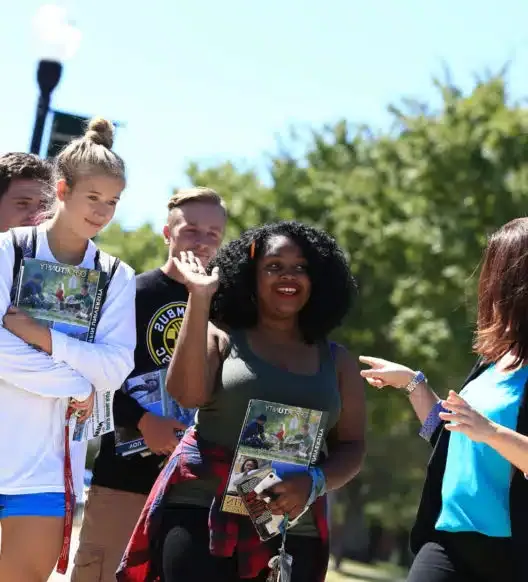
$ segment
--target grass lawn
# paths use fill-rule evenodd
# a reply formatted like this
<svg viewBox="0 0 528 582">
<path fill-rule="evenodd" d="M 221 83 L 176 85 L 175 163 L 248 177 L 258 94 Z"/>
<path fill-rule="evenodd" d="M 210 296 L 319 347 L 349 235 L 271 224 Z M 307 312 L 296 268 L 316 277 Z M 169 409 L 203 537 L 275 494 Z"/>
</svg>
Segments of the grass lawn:
<svg viewBox="0 0 528 582">
<path fill-rule="evenodd" d="M 326 582 L 404 582 L 405 578 L 405 572 L 393 566 L 375 566 L 344 560 L 341 566 L 341 570 L 338 574 L 330 567 L 329 571 L 326 578 Z"/>
</svg>

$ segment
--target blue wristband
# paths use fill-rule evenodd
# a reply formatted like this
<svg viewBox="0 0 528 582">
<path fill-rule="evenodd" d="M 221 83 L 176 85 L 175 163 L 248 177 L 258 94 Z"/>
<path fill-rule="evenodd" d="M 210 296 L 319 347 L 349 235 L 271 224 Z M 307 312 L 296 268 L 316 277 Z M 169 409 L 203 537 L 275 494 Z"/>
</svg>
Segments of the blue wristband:
<svg viewBox="0 0 528 582">
<path fill-rule="evenodd" d="M 438 401 L 432 408 L 419 431 L 419 436 L 425 440 L 429 442 L 432 436 L 438 427 L 442 422 L 439 416 L 439 412 L 449 412 L 442 406 L 441 401 Z"/>
<path fill-rule="evenodd" d="M 326 493 L 326 479 L 324 473 L 321 468 L 317 467 L 309 468 L 309 473 L 312 479 L 312 486 L 310 496 L 307 503 L 308 506 L 313 504 L 318 497 L 320 497 Z"/>
</svg>

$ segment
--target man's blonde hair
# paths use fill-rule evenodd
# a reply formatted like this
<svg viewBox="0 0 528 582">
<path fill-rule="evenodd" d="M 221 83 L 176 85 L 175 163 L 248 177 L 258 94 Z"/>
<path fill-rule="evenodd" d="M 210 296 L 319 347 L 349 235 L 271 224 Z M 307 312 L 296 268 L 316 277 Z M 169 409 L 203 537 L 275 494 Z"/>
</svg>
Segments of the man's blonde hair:
<svg viewBox="0 0 528 582">
<path fill-rule="evenodd" d="M 221 206 L 226 214 L 227 214 L 226 204 L 218 192 L 211 188 L 198 186 L 200 187 L 195 187 L 180 189 L 171 196 L 168 203 L 169 217 L 173 210 L 189 202 L 207 202 Z"/>
</svg>

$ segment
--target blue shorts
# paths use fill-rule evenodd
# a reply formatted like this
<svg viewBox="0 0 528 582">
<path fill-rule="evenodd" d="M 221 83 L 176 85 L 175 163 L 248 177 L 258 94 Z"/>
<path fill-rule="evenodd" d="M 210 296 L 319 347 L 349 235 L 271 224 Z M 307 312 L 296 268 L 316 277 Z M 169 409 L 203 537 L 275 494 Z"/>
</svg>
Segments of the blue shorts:
<svg viewBox="0 0 528 582">
<path fill-rule="evenodd" d="M 61 517 L 65 516 L 65 493 L 36 493 L 34 494 L 22 494 L 10 495 L 0 494 L 0 519 L 17 516 L 32 516 Z"/>
</svg>

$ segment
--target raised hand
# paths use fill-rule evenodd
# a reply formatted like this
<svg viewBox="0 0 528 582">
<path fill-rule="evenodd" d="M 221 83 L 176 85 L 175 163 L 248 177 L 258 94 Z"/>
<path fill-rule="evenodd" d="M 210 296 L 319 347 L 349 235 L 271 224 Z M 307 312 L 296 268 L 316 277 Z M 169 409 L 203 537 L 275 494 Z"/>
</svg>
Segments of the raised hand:
<svg viewBox="0 0 528 582">
<path fill-rule="evenodd" d="M 360 371 L 361 376 L 371 385 L 376 388 L 380 389 L 386 386 L 391 386 L 400 389 L 408 385 L 414 379 L 416 372 L 407 367 L 397 363 L 374 357 L 360 356 L 358 361 L 371 367 Z"/>
<path fill-rule="evenodd" d="M 219 275 L 219 271 L 217 267 L 213 269 L 211 274 L 208 274 L 202 264 L 200 259 L 194 255 L 192 251 L 181 251 L 180 258 L 174 257 L 173 260 L 180 273 L 189 292 L 203 296 L 212 297 L 218 288 Z"/>
</svg>

